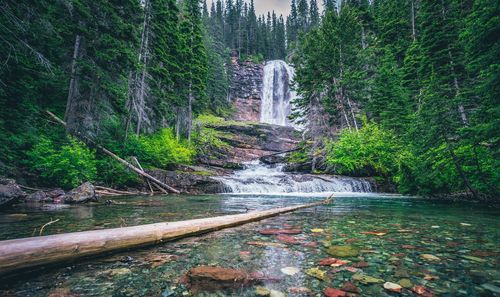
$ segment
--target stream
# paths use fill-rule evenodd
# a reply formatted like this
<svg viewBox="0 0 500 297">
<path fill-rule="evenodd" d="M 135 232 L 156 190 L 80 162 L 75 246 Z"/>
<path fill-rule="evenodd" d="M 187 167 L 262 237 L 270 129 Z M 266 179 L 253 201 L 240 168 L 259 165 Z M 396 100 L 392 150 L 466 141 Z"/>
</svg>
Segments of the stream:
<svg viewBox="0 0 500 297">
<path fill-rule="evenodd" d="M 335 202 L 203 235 L 69 263 L 64 263 L 33 272 L 0 280 L 0 296 L 35 296 L 64 297 L 91 296 L 272 296 L 500 296 L 500 209 L 468 203 L 453 204 L 414 197 L 376 193 L 368 179 L 337 176 L 303 174 L 283 172 L 283 164 L 265 165 L 257 160 L 245 163 L 245 168 L 227 176 L 217 177 L 224 185 L 224 194 L 191 196 L 187 195 L 113 197 L 114 202 L 108 205 L 102 203 L 78 205 L 19 205 L 0 213 L 0 240 L 54 234 L 211 217 L 316 202 L 334 194 Z M 289 86 L 295 70 L 282 61 L 268 61 L 264 69 L 261 123 L 294 126 L 288 119 L 295 94 Z M 240 282 L 230 281 L 221 287 L 217 282 L 186 282 L 188 270 L 201 266 L 224 268 L 254 276 L 251 280 Z"/>
<path fill-rule="evenodd" d="M 234 228 L 145 248 L 113 254 L 80 262 L 64 264 L 1 283 L 0 296 L 46 296 L 61 292 L 65 294 L 52 296 L 256 296 L 256 290 L 267 290 L 277 296 L 308 296 L 294 293 L 311 291 L 312 296 L 322 296 L 321 292 L 327 287 L 340 288 L 349 280 L 360 290 L 359 296 L 391 296 L 396 295 L 384 289 L 380 281 L 416 285 L 423 285 L 437 296 L 497 296 L 494 291 L 499 285 L 499 210 L 470 204 L 450 204 L 409 197 L 371 193 L 337 193 L 333 204 L 307 209 Z M 0 214 L 1 240 L 35 235 L 43 224 L 56 218 L 60 221 L 45 228 L 44 234 L 49 234 L 180 220 L 237 213 L 322 200 L 325 193 L 308 194 L 264 195 L 231 194 L 191 196 L 139 196 L 118 198 L 115 205 L 75 205 L 59 208 L 26 206 Z M 179 280 L 189 269 L 201 265 L 209 265 L 262 273 L 271 280 L 227 289 L 189 288 Z M 268 228 L 278 229 L 289 228 L 300 229 L 302 233 L 292 236 L 296 241 L 291 245 L 276 235 L 263 235 L 258 232 Z M 319 266 L 320 260 L 330 256 L 349 261 L 337 267 Z M 342 257 L 331 254 L 338 246 L 347 247 L 354 255 Z M 310 268 L 316 268 L 325 273 L 323 279 L 318 279 Z M 403 289 L 401 296 L 415 296 L 410 290 Z M 278 245 L 253 245 L 248 242 L 273 243 Z M 365 279 L 361 276 L 369 276 L 379 281 Z"/>
</svg>

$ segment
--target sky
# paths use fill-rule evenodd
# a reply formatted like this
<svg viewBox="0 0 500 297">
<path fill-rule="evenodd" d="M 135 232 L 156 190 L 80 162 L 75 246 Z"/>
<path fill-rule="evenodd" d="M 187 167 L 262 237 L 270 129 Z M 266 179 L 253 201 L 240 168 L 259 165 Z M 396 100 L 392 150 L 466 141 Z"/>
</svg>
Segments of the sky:
<svg viewBox="0 0 500 297">
<path fill-rule="evenodd" d="M 268 11 L 274 10 L 278 16 L 281 14 L 286 18 L 290 12 L 290 8 L 291 0 L 254 0 L 254 3 L 257 15 L 263 14 L 267 14 Z M 207 4 L 209 9 L 211 4 L 213 0 L 207 0 Z M 317 1 L 319 6 L 321 6 L 322 0 Z M 248 4 L 251 0 L 247 0 Z"/>
</svg>

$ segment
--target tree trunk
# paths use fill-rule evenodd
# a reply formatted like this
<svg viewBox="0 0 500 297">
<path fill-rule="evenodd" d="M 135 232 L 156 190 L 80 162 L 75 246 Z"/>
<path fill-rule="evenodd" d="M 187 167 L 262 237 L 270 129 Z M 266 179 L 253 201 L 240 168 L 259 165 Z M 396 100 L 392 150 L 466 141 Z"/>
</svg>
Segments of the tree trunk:
<svg viewBox="0 0 500 297">
<path fill-rule="evenodd" d="M 327 200 L 320 202 L 233 215 L 229 215 L 209 218 L 175 222 L 168 222 L 120 228 L 69 233 L 0 241 L 0 261 L 1 273 L 11 273 L 15 271 L 51 263 L 64 262 L 88 256 L 126 249 L 161 243 L 181 238 L 205 233 L 248 223 L 305 208 L 308 208 L 331 202 Z"/>
<path fill-rule="evenodd" d="M 81 37 L 78 33 L 75 38 L 74 48 L 72 60 L 71 64 L 70 77 L 70 83 L 68 93 L 67 101 L 64 118 L 64 121 L 67 121 L 68 119 L 69 114 L 71 111 L 74 98 L 78 92 L 77 87 L 76 70 L 77 60 L 79 56 L 81 40 Z"/>
<path fill-rule="evenodd" d="M 412 38 L 415 43 L 416 40 L 416 36 L 415 19 L 415 12 L 414 1 L 416 0 L 411 0 L 411 14 L 412 32 Z"/>
</svg>

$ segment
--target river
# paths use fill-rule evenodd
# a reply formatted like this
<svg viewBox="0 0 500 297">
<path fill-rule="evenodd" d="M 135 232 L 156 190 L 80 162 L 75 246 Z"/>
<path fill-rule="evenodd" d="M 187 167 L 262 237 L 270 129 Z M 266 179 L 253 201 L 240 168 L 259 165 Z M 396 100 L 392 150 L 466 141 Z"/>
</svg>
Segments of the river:
<svg viewBox="0 0 500 297">
<path fill-rule="evenodd" d="M 0 295 L 9 293 L 13 296 L 44 296 L 58 290 L 84 296 L 190 296 L 194 291 L 178 281 L 192 267 L 207 265 L 240 269 L 251 272 L 259 272 L 274 279 L 257 284 L 210 292 L 197 288 L 196 296 L 255 296 L 256 286 L 262 286 L 276 294 L 289 292 L 299 287 L 307 288 L 315 294 L 328 287 L 339 288 L 356 275 L 366 275 L 388 282 L 410 281 L 414 285 L 423 285 L 437 295 L 448 296 L 494 296 L 491 288 L 498 287 L 499 271 L 499 210 L 470 204 L 448 204 L 411 197 L 366 193 L 338 193 L 333 204 L 300 211 L 254 223 L 201 236 L 70 264 L 63 264 L 44 271 L 3 282 Z M 28 206 L 0 214 L 1 238 L 5 239 L 35 235 L 43 224 L 51 220 L 60 220 L 44 229 L 44 234 L 48 234 L 143 224 L 246 212 L 319 200 L 323 195 L 311 193 L 306 195 L 252 195 L 154 196 L 124 197 L 116 200 L 118 205 L 75 205 L 61 208 L 45 209 Z M 283 243 L 276 235 L 260 235 L 259 230 L 271 228 L 291 228 L 301 229 L 301 233 L 293 236 L 298 242 L 277 247 L 249 245 L 248 242 Z M 327 252 L 333 246 L 348 246 L 357 252 L 356 256 L 340 258 L 351 262 L 337 267 L 318 266 L 319 260 L 333 256 Z M 361 291 L 360 296 L 391 296 L 380 283 L 354 282 Z M 326 273 L 326 280 L 320 280 L 307 274 L 308 269 L 318 268 Z M 281 270 L 287 267 L 297 268 L 296 274 L 288 275 Z M 411 296 L 410 291 L 405 289 L 402 294 Z"/>
</svg>

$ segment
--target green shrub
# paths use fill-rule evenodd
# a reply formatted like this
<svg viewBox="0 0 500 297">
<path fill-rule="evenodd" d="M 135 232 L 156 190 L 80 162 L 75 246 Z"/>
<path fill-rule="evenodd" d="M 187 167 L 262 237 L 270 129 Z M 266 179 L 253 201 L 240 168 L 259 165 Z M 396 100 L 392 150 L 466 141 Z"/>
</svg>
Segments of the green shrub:
<svg viewBox="0 0 500 297">
<path fill-rule="evenodd" d="M 341 174 L 374 175 L 388 176 L 397 173 L 402 161 L 407 157 L 407 153 L 398 142 L 391 132 L 385 130 L 373 123 L 366 123 L 359 131 L 351 130 L 346 130 L 342 131 L 338 140 L 334 142 L 332 141 L 327 144 L 327 151 L 326 162 L 330 165 L 334 167 L 337 172 Z"/>
<path fill-rule="evenodd" d="M 41 137 L 37 144 L 34 145 L 32 149 L 27 152 L 28 158 L 28 163 L 39 177 L 42 183 L 52 185 L 57 185 L 66 188 L 72 188 L 77 186 L 86 181 L 95 182 L 97 175 L 97 162 L 95 156 L 95 152 L 91 150 L 83 143 L 71 137 L 68 138 L 68 142 L 60 147 L 47 137 Z"/>
<path fill-rule="evenodd" d="M 136 156 L 141 162 L 153 167 L 166 168 L 172 165 L 179 164 L 190 164 L 195 154 L 193 147 L 186 142 L 181 140 L 177 140 L 171 128 L 164 128 L 156 133 L 149 135 L 133 136 L 128 139 L 126 146 L 128 155 Z"/>
</svg>

